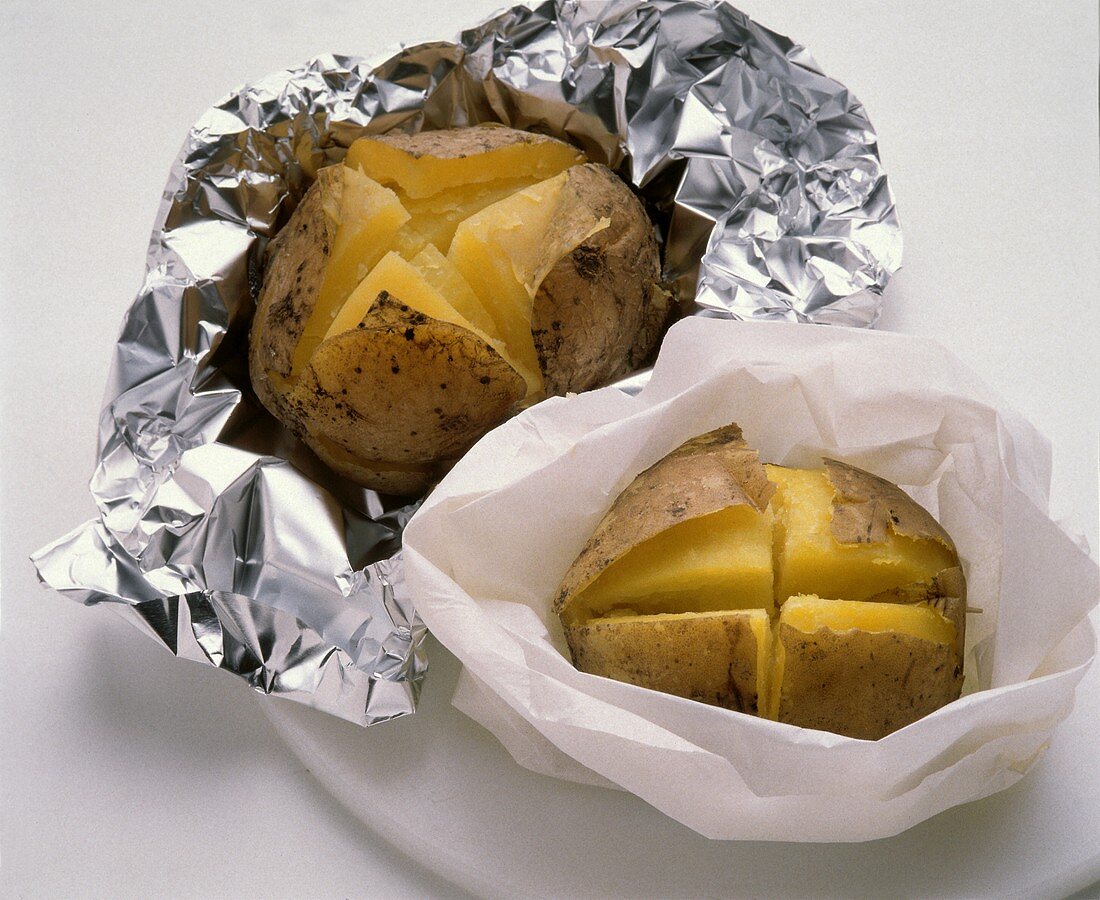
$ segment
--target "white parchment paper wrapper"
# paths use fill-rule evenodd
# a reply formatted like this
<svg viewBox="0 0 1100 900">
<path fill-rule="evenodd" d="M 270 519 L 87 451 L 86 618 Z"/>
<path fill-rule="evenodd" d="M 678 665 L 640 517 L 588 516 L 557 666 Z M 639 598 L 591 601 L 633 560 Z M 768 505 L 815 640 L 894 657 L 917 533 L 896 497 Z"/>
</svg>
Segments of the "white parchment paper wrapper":
<svg viewBox="0 0 1100 900">
<path fill-rule="evenodd" d="M 893 334 L 763 323 L 684 320 L 669 332 L 650 383 L 635 397 L 613 388 L 541 404 L 486 436 L 432 494 L 405 530 L 407 580 L 427 626 L 466 666 L 454 703 L 498 737 L 520 764 L 565 779 L 625 788 L 689 827 L 711 838 L 799 841 L 858 841 L 890 836 L 954 805 L 989 795 L 1016 782 L 1040 756 L 1056 726 L 1072 709 L 1074 689 L 1095 655 L 1095 634 L 1086 616 L 1100 592 L 1096 563 L 1048 516 L 1049 446 L 1033 428 L 1003 405 L 969 370 L 934 342 Z M 550 602 L 560 579 L 613 500 L 632 478 L 688 438 L 734 420 L 766 462 L 813 466 L 826 454 L 895 481 L 937 517 L 957 543 L 969 581 L 969 603 L 983 611 L 968 617 L 964 698 L 875 743 L 785 725 L 580 673 L 573 666 Z"/>
</svg>

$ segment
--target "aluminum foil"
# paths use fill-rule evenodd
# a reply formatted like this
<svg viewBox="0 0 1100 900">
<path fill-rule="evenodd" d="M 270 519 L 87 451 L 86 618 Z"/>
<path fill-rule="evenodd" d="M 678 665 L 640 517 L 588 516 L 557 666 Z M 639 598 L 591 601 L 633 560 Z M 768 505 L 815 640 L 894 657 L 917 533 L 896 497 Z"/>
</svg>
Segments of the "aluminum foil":
<svg viewBox="0 0 1100 900">
<path fill-rule="evenodd" d="M 121 327 L 100 423 L 97 466 L 90 485 L 100 515 L 33 555 L 42 582 L 86 604 L 109 603 L 178 655 L 234 672 L 262 692 L 284 695 L 354 722 L 370 724 L 413 712 L 426 667 L 423 627 L 404 589 L 399 551 L 401 531 L 418 504 L 355 488 L 332 474 L 263 410 L 251 393 L 245 364 L 247 333 L 266 247 L 321 166 L 340 161 L 351 141 L 365 133 L 432 129 L 493 121 L 561 136 L 618 171 L 644 198 L 661 238 L 666 277 L 677 289 L 685 314 L 869 326 L 877 316 L 881 291 L 900 261 L 900 231 L 872 129 L 861 106 L 843 86 L 822 74 L 804 49 L 716 0 L 567 2 L 510 9 L 449 41 L 411 46 L 381 62 L 326 55 L 242 88 L 209 110 L 192 129 L 170 175 L 149 248 L 145 280 Z"/>
</svg>

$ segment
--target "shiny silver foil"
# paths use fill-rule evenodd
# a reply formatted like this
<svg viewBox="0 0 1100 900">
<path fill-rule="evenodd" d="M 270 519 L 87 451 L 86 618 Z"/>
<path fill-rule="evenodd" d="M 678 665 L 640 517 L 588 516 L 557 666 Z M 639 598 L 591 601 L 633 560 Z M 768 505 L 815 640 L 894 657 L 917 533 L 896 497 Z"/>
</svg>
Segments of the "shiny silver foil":
<svg viewBox="0 0 1100 900">
<path fill-rule="evenodd" d="M 104 603 L 118 609 L 176 654 L 233 672 L 262 692 L 284 695 L 354 722 L 370 724 L 413 712 L 425 670 L 424 629 L 404 589 L 399 551 L 401 531 L 418 504 L 353 487 L 332 474 L 259 406 L 251 392 L 245 364 L 248 328 L 267 242 L 285 222 L 319 167 L 340 161 L 351 142 L 362 134 L 442 128 L 492 121 L 564 137 L 621 174 L 645 200 L 662 242 L 666 279 L 677 288 L 683 314 L 869 326 L 877 316 L 881 291 L 900 262 L 900 231 L 872 129 L 861 106 L 843 86 L 822 74 L 804 49 L 716 0 L 567 2 L 515 7 L 448 42 L 415 45 L 380 63 L 325 55 L 229 94 L 194 125 L 172 170 L 150 243 L 145 281 L 122 325 L 100 422 L 98 464 L 90 485 L 100 516 L 33 555 L 42 582 L 88 605 Z"/>
</svg>

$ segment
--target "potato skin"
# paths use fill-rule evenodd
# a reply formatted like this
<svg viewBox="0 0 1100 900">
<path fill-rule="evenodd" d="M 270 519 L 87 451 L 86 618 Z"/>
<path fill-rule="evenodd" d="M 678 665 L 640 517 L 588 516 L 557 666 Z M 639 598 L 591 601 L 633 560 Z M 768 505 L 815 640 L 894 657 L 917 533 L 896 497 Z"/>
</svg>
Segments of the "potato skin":
<svg viewBox="0 0 1100 900">
<path fill-rule="evenodd" d="M 562 143 L 549 136 L 490 124 L 433 131 L 423 131 L 411 134 L 395 133 L 373 136 L 373 139 L 403 151 L 416 159 L 425 156 L 439 159 L 459 159 L 487 153 L 516 144 Z"/>
<path fill-rule="evenodd" d="M 441 476 L 440 465 L 434 464 L 421 468 L 397 468 L 382 462 L 376 464 L 356 458 L 340 445 L 320 437 L 316 437 L 308 442 L 314 454 L 332 470 L 342 476 L 360 485 L 369 485 L 372 489 L 384 494 L 409 495 L 421 493 Z"/>
<path fill-rule="evenodd" d="M 268 246 L 266 268 L 250 332 L 249 368 L 253 387 L 262 404 L 286 425 L 291 412 L 285 402 L 285 390 L 278 382 L 290 376 L 293 351 L 315 305 L 320 291 L 336 228 L 324 211 L 325 202 L 338 206 L 344 183 L 338 168 L 330 167 L 321 170 L 316 181 L 307 191 L 290 219 Z"/>
<path fill-rule="evenodd" d="M 837 460 L 825 459 L 823 463 L 827 478 L 836 490 L 836 499 L 833 505 L 832 533 L 840 543 L 878 543 L 884 540 L 888 531 L 917 540 L 935 540 L 957 554 L 953 541 L 935 518 L 897 486 L 878 476 Z"/>
<path fill-rule="evenodd" d="M 749 616 L 739 611 L 724 614 L 695 615 L 652 621 L 652 617 L 621 619 L 600 619 L 576 624 L 566 630 L 576 667 L 581 671 L 745 713 L 758 714 L 758 647 Z"/>
<path fill-rule="evenodd" d="M 283 399 L 291 424 L 312 448 L 326 439 L 343 447 L 365 471 L 384 469 L 386 462 L 429 466 L 458 457 L 486 431 L 505 417 L 525 391 L 523 379 L 490 346 L 465 328 L 426 317 L 383 292 L 357 329 L 327 339 L 318 346 L 308 366 Z M 335 455 L 322 445 L 326 458 Z"/>
<path fill-rule="evenodd" d="M 777 637 L 785 655 L 785 668 L 777 715 L 778 721 L 867 740 L 877 740 L 920 719 L 959 697 L 962 685 L 962 665 L 954 647 L 899 633 L 834 632 L 825 627 L 808 634 L 781 622 Z"/>
<path fill-rule="evenodd" d="M 555 221 L 567 221 L 576 215 L 571 210 L 584 210 L 586 215 L 610 219 L 610 225 L 592 235 L 550 269 L 534 299 L 532 332 L 548 396 L 583 391 L 607 384 L 635 370 L 648 360 L 669 322 L 672 311 L 671 295 L 661 286 L 660 256 L 653 226 L 639 200 L 618 176 L 602 165 L 590 164 L 571 168 L 559 199 Z"/>
</svg>

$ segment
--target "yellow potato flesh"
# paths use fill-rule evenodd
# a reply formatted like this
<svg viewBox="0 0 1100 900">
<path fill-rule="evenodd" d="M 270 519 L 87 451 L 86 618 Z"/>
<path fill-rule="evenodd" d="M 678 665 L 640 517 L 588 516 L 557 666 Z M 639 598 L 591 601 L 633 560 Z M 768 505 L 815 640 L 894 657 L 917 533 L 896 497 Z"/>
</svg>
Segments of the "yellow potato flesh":
<svg viewBox="0 0 1100 900">
<path fill-rule="evenodd" d="M 778 603 L 798 594 L 811 593 L 848 600 L 864 600 L 886 590 L 914 583 L 930 581 L 936 574 L 954 564 L 954 554 L 946 547 L 933 540 L 916 540 L 890 532 L 885 541 L 872 544 L 841 544 L 831 533 L 832 507 L 835 490 L 822 470 L 792 469 L 769 465 L 765 467 L 769 478 L 779 486 L 773 502 L 776 509 L 777 542 L 775 595 Z"/>
<path fill-rule="evenodd" d="M 448 300 L 455 309 L 482 332 L 495 335 L 494 321 L 483 303 L 450 260 L 433 245 L 428 244 L 410 260 L 426 281 Z"/>
<path fill-rule="evenodd" d="M 767 511 L 761 513 L 747 506 L 737 506 L 678 524 L 635 547 L 608 567 L 578 599 L 587 614 L 604 615 L 616 609 L 650 613 L 673 613 L 754 609 L 772 610 L 772 515 Z"/>
<path fill-rule="evenodd" d="M 506 178 L 470 185 L 459 185 L 421 199 L 408 197 L 398 188 L 397 193 L 411 217 L 410 225 L 438 250 L 446 253 L 461 222 L 470 216 L 518 191 L 537 183 L 537 179 L 524 177 L 520 178 Z"/>
<path fill-rule="evenodd" d="M 501 200 L 462 222 L 457 228 L 448 253 L 450 260 L 486 305 L 495 324 L 495 330 L 521 365 L 520 372 L 527 382 L 530 394 L 541 390 L 542 380 L 530 324 L 534 297 L 545 271 L 539 274 L 540 263 L 547 259 L 557 260 L 569 250 L 548 247 L 532 239 L 532 235 L 544 235 L 549 230 L 557 197 L 567 177 L 564 173 Z"/>
<path fill-rule="evenodd" d="M 451 188 L 496 181 L 505 172 L 512 178 L 525 177 L 537 182 L 550 177 L 583 160 L 577 151 L 568 145 L 546 142 L 519 143 L 497 148 L 488 152 L 471 154 L 454 158 L 417 157 L 403 150 L 370 138 L 361 138 L 351 145 L 345 159 L 346 165 L 360 170 L 380 184 L 399 188 L 406 197 L 417 199 L 429 197 Z"/>
<path fill-rule="evenodd" d="M 391 249 L 399 254 L 404 258 L 410 260 L 419 254 L 429 244 L 426 238 L 415 226 L 415 221 L 411 219 L 394 235 L 391 244 Z M 362 263 L 359 267 L 359 278 L 360 282 L 370 272 L 371 268 L 368 264 Z"/>
<path fill-rule="evenodd" d="M 783 605 L 779 621 L 804 632 L 812 632 L 824 627 L 837 632 L 855 629 L 872 633 L 891 631 L 942 644 L 952 644 L 955 639 L 955 628 L 952 622 L 927 603 L 898 604 L 894 603 L 822 599 L 813 595 L 800 595 L 788 599 Z"/>
<path fill-rule="evenodd" d="M 476 328 L 449 303 L 447 299 L 429 283 L 418 269 L 398 253 L 391 251 L 384 256 L 352 293 L 338 313 L 325 337 L 330 337 L 354 329 L 369 311 L 380 293 L 384 291 L 413 309 L 433 318 L 465 327 L 476 332 Z"/>
<path fill-rule="evenodd" d="M 395 194 L 355 170 L 346 168 L 341 171 L 344 182 L 339 205 L 326 203 L 325 214 L 336 223 L 336 230 L 321 288 L 316 302 L 292 355 L 290 377 L 295 378 L 306 365 L 318 343 L 324 338 L 341 307 L 362 278 L 385 254 L 410 217 Z"/>
</svg>

